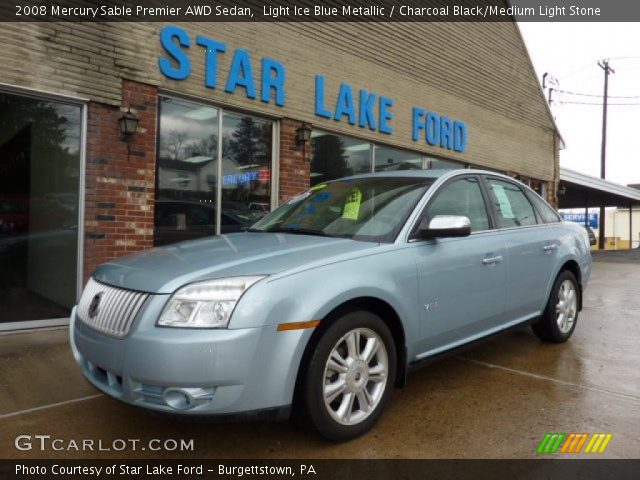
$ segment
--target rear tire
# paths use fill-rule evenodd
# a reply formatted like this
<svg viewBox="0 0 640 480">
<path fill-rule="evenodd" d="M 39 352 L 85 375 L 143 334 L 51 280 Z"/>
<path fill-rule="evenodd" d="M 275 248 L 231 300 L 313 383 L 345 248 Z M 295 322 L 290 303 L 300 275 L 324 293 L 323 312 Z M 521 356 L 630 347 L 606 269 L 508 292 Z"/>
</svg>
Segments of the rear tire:
<svg viewBox="0 0 640 480">
<path fill-rule="evenodd" d="M 564 269 L 557 277 L 552 288 L 548 302 L 544 312 L 540 319 L 531 326 L 534 332 L 542 341 L 553 343 L 562 343 L 567 341 L 572 335 L 577 323 L 579 311 L 580 293 L 578 282 L 572 272 Z"/>
<path fill-rule="evenodd" d="M 394 385 L 397 361 L 395 344 L 390 330 L 381 318 L 369 311 L 354 311 L 343 315 L 330 323 L 320 335 L 307 362 L 302 368 L 295 408 L 297 419 L 330 441 L 340 442 L 355 438 L 369 431 L 379 418 L 390 397 Z"/>
</svg>

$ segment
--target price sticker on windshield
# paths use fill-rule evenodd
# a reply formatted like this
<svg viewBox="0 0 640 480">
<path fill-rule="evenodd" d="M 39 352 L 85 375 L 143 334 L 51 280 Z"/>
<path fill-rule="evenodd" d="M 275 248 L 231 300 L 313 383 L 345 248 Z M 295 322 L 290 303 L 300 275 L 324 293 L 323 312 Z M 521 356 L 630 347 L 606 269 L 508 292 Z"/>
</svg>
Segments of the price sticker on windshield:
<svg viewBox="0 0 640 480">
<path fill-rule="evenodd" d="M 345 202 L 342 218 L 349 220 L 357 220 L 358 218 L 362 197 L 362 193 L 359 189 L 355 188 L 350 193 Z"/>
</svg>

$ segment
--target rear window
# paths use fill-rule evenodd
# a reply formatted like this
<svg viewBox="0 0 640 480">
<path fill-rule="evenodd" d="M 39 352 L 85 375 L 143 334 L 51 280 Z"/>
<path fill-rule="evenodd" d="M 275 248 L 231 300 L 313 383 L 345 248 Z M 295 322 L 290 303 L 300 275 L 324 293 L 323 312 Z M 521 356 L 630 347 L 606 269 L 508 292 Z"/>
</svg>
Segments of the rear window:
<svg viewBox="0 0 640 480">
<path fill-rule="evenodd" d="M 530 192 L 530 197 L 535 207 L 542 218 L 544 223 L 556 223 L 560 221 L 560 217 L 553 208 L 544 201 L 539 195 Z"/>
</svg>

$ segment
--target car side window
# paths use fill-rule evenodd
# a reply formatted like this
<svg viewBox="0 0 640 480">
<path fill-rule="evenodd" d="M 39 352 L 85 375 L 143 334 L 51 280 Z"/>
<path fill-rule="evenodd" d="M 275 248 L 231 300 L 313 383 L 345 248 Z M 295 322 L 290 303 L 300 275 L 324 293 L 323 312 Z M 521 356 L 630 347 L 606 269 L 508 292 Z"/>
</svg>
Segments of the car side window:
<svg viewBox="0 0 640 480">
<path fill-rule="evenodd" d="M 480 231 L 489 229 L 489 219 L 486 207 L 480 186 L 477 178 L 473 177 L 466 177 L 461 179 L 453 181 L 447 184 L 437 193 L 435 198 L 426 209 L 426 215 L 430 222 L 436 215 L 450 215 L 465 216 L 469 218 L 471 225 L 471 232 Z"/>
<path fill-rule="evenodd" d="M 536 208 L 540 214 L 544 223 L 555 223 L 560 222 L 560 218 L 556 211 L 544 201 L 541 197 L 536 194 L 531 193 L 530 197 Z"/>
<path fill-rule="evenodd" d="M 520 226 L 535 225 L 537 221 L 534 209 L 532 205 L 521 188 L 517 185 L 513 183 L 489 177 L 488 181 L 491 199 L 495 206 L 497 214 L 497 222 L 499 228 L 507 228 Z"/>
</svg>

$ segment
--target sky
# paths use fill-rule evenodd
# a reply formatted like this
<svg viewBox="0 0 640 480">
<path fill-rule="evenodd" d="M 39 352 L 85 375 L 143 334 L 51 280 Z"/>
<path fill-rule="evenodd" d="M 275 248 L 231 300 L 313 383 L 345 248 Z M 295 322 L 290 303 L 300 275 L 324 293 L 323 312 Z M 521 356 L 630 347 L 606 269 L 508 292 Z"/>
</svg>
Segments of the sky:
<svg viewBox="0 0 640 480">
<path fill-rule="evenodd" d="M 560 165 L 593 176 L 600 177 L 600 167 L 602 128 L 602 97 L 604 85 L 604 72 L 597 64 L 599 60 L 610 59 L 610 65 L 616 72 L 609 76 L 609 97 L 606 166 L 606 179 L 623 184 L 640 183 L 640 71 L 640 26 L 636 23 L 601 23 L 519 22 L 519 26 L 533 62 L 539 82 L 546 71 L 560 81 L 557 89 L 597 96 L 583 96 L 554 92 L 551 109 L 566 146 L 560 153 Z M 579 105 L 566 102 L 598 103 L 598 105 Z M 613 106 L 613 103 L 634 103 L 638 105 Z M 637 98 L 612 98 L 615 96 L 637 96 Z"/>
</svg>

